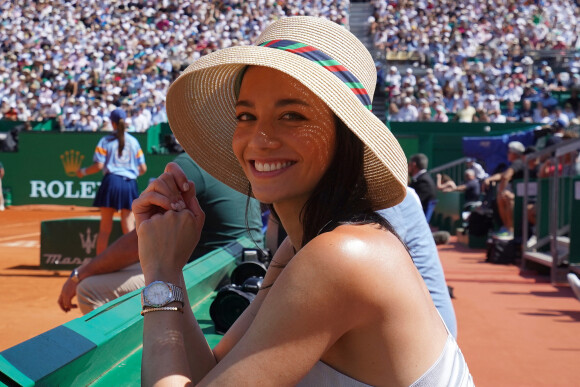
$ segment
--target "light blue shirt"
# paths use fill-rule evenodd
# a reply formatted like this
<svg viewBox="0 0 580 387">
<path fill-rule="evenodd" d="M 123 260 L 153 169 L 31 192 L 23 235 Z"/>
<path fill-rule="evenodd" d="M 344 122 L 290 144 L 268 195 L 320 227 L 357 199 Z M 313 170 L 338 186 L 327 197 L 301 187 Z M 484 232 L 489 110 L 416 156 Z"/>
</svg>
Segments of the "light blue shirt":
<svg viewBox="0 0 580 387">
<path fill-rule="evenodd" d="M 452 335 L 457 338 L 457 325 L 456 318 L 436 246 L 431 231 L 427 222 L 418 196 L 412 188 L 407 187 L 407 194 L 403 202 L 393 207 L 377 211 L 382 216 L 388 220 L 410 251 L 413 261 L 424 280 L 435 305 Z"/>
<path fill-rule="evenodd" d="M 125 144 L 121 156 L 118 155 L 118 141 L 115 135 L 109 135 L 102 138 L 98 143 L 94 154 L 93 161 L 104 164 L 103 174 L 110 173 L 132 179 L 136 179 L 139 175 L 138 166 L 145 163 L 144 154 L 137 139 L 128 133 L 125 133 Z"/>
</svg>

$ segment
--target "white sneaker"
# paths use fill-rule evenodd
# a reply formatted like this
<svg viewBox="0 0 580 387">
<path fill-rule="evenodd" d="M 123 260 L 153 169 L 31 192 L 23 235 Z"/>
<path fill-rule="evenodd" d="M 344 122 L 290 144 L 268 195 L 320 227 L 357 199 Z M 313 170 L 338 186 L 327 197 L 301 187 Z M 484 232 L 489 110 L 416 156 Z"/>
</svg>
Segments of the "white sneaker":
<svg viewBox="0 0 580 387">
<path fill-rule="evenodd" d="M 580 300 L 580 280 L 576 274 L 572 273 L 568 273 L 567 276 L 568 281 L 577 299 Z"/>
<path fill-rule="evenodd" d="M 5 210 L 5 206 L 3 205 L 0 206 L 0 211 L 4 211 Z"/>
</svg>

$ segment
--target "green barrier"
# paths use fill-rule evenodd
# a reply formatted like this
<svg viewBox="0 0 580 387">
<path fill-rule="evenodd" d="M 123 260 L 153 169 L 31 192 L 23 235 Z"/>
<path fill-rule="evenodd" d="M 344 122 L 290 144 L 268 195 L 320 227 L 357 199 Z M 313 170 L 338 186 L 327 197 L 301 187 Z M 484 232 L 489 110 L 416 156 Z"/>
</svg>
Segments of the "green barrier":
<svg viewBox="0 0 580 387">
<path fill-rule="evenodd" d="M 83 263 L 85 261 L 92 258 L 96 255 L 96 241 L 99 230 L 100 216 L 93 217 L 83 217 L 43 221 L 41 223 L 41 230 L 40 267 L 44 269 L 53 270 L 71 270 Z M 115 219 L 109 241 L 110 244 L 122 235 L 121 223 L 119 219 Z"/>
<path fill-rule="evenodd" d="M 80 179 L 76 177 L 75 172 L 79 167 L 85 167 L 92 164 L 93 155 L 97 142 L 107 133 L 61 132 L 33 132 L 20 132 L 19 139 L 19 152 L 0 152 L 0 161 L 4 164 L 5 172 L 3 184 L 12 190 L 12 205 L 44 204 L 92 206 L 93 200 L 102 179 L 102 174 L 94 174 Z M 159 176 L 163 171 L 167 162 L 172 161 L 176 155 L 159 155 L 145 154 L 148 172 L 137 179 L 139 191 L 145 190 L 150 178 Z M 131 133 L 137 138 L 143 150 L 147 149 L 148 133 Z"/>
<path fill-rule="evenodd" d="M 506 123 L 502 124 L 477 122 L 478 123 L 465 123 L 451 122 L 447 123 L 435 122 L 388 122 L 387 124 L 400 143 L 407 157 L 412 154 L 419 152 L 426 154 L 429 159 L 429 168 L 433 168 L 464 157 L 463 150 L 463 137 L 495 136 L 533 129 L 537 125 L 526 123 Z M 490 130 L 486 131 L 487 126 Z"/>
<path fill-rule="evenodd" d="M 140 386 L 143 319 L 140 315 L 141 306 L 139 289 L 106 304 L 92 312 L 6 350 L 0 353 L 0 384 L 24 386 L 63 386 L 110 385 Z M 242 253 L 243 247 L 255 247 L 254 243 L 247 238 L 241 238 L 236 242 L 206 255 L 187 265 L 184 269 L 184 277 L 191 306 L 211 347 L 215 346 L 222 337 L 216 333 L 209 315 L 209 307 L 215 296 L 218 285 L 231 273 Z"/>
<path fill-rule="evenodd" d="M 440 230 L 447 231 L 454 235 L 459 227 L 461 227 L 462 223 L 461 215 L 464 204 L 464 194 L 461 192 L 445 192 L 437 191 L 437 202 L 430 224 Z"/>
<path fill-rule="evenodd" d="M 18 126 L 26 124 L 26 121 L 22 121 L 4 120 L 0 120 L 0 132 L 9 132 L 14 128 Z"/>
</svg>

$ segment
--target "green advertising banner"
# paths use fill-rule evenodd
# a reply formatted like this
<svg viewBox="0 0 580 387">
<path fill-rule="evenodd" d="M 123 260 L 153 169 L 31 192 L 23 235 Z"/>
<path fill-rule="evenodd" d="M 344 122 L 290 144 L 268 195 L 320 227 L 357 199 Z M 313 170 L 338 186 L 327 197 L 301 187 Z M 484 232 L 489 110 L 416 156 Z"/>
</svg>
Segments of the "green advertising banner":
<svg viewBox="0 0 580 387">
<path fill-rule="evenodd" d="M 100 216 L 91 217 L 73 218 L 45 221 L 41 222 L 41 238 L 40 267 L 44 269 L 53 270 L 71 270 L 81 264 L 86 260 L 93 258 L 96 254 L 96 241 L 99 230 Z M 115 218 L 109 241 L 109 245 L 122 235 L 121 225 L 119 220 Z"/>
<path fill-rule="evenodd" d="M 86 167 L 92 164 L 94 152 L 97 142 L 108 133 L 88 133 L 76 132 L 72 133 L 50 132 L 22 132 L 19 136 L 19 150 L 15 152 L 0 152 L 0 160 L 3 164 L 5 169 L 4 187 L 10 189 L 12 197 L 12 205 L 43 204 L 91 206 L 102 178 L 102 173 L 86 176 L 81 179 L 77 178 L 75 172 L 79 167 Z M 163 171 L 166 164 L 177 155 L 158 155 L 145 153 L 148 170 L 146 174 L 138 178 L 139 191 L 144 190 L 148 184 L 150 179 L 159 176 Z M 130 133 L 138 139 L 143 150 L 147 149 L 148 133 Z"/>
</svg>

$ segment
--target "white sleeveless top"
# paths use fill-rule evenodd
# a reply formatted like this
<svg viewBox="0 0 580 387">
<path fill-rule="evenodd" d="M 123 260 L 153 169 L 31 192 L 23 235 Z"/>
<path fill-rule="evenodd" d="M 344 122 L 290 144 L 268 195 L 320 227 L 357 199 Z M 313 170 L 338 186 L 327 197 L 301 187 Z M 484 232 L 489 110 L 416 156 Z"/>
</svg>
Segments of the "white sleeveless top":
<svg viewBox="0 0 580 387">
<path fill-rule="evenodd" d="M 445 345 L 441 354 L 434 364 L 418 379 L 409 387 L 435 387 L 440 386 L 469 387 L 474 386 L 474 384 L 467 365 L 463 356 L 454 338 L 448 331 L 448 336 Z M 301 387 L 368 387 L 368 385 L 343 374 L 319 360 L 310 371 L 297 385 Z"/>
</svg>

